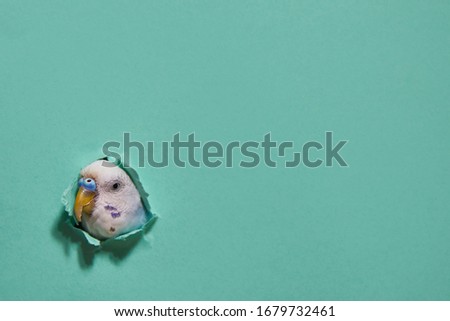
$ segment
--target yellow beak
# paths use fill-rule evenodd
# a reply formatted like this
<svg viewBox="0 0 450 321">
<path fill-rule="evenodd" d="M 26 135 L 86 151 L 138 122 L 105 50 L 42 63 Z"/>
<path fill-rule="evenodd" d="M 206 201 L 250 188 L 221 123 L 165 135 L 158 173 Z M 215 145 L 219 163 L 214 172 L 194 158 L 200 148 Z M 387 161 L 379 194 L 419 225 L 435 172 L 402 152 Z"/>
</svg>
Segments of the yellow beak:
<svg viewBox="0 0 450 321">
<path fill-rule="evenodd" d="M 81 186 L 78 190 L 75 202 L 74 210 L 75 216 L 77 221 L 80 222 L 83 214 L 91 215 L 92 212 L 94 208 L 95 203 L 94 196 L 95 198 L 95 193 L 94 191 L 90 191 Z"/>
</svg>

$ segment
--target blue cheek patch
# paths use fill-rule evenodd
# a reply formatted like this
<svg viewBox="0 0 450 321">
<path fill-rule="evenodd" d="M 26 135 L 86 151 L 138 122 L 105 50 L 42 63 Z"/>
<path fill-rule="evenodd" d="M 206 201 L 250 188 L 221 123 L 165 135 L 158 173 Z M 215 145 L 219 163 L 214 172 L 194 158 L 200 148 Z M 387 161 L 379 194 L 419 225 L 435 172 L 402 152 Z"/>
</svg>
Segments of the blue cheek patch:
<svg viewBox="0 0 450 321">
<path fill-rule="evenodd" d="M 116 218 L 120 217 L 121 213 L 120 215 L 120 212 L 112 212 L 110 213 L 112 217 L 112 218 Z"/>
</svg>

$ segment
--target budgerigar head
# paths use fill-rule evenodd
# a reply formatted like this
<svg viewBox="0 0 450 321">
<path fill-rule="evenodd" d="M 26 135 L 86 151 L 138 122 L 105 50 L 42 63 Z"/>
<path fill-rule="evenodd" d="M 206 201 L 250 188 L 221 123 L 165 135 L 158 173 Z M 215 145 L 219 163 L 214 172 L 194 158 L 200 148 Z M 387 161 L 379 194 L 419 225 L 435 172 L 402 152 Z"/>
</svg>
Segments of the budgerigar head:
<svg viewBox="0 0 450 321">
<path fill-rule="evenodd" d="M 83 223 L 83 227 L 94 236 L 100 239 L 103 239 L 124 233 L 140 224 L 136 217 L 143 212 L 142 203 L 139 192 L 126 172 L 121 168 L 109 162 L 103 160 L 99 160 L 92 163 L 81 170 L 78 185 L 79 186 L 74 206 L 74 212 L 77 223 Z"/>
</svg>

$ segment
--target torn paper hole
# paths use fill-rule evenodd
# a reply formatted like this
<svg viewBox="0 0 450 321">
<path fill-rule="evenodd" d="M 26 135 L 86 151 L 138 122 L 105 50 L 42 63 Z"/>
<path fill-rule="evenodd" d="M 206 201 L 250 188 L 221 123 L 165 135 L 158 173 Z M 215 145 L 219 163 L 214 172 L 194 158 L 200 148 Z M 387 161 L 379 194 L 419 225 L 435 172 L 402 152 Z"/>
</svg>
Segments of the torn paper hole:
<svg viewBox="0 0 450 321">
<path fill-rule="evenodd" d="M 95 161 L 81 170 L 78 177 L 64 192 L 62 198 L 65 210 L 70 218 L 69 222 L 73 228 L 75 233 L 82 233 L 90 244 L 97 246 L 113 240 L 126 240 L 132 235 L 142 232 L 152 225 L 156 219 L 156 215 L 151 212 L 146 193 L 140 182 L 137 174 L 134 170 L 119 163 L 114 163 L 104 158 Z"/>
</svg>

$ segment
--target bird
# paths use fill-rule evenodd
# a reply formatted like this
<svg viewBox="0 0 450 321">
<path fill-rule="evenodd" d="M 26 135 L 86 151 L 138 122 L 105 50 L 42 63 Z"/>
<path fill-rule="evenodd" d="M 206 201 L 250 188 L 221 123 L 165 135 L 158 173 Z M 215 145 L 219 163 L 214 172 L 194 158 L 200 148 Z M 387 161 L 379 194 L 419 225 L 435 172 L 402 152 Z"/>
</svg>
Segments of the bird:
<svg viewBox="0 0 450 321">
<path fill-rule="evenodd" d="M 104 160 L 97 160 L 85 167 L 80 172 L 80 176 L 78 182 L 78 189 L 74 206 L 74 216 L 77 224 L 81 226 L 87 233 L 101 241 L 127 233 L 142 227 L 149 219 L 147 211 L 142 202 L 140 194 L 130 177 L 122 168 L 111 162 Z"/>
</svg>

